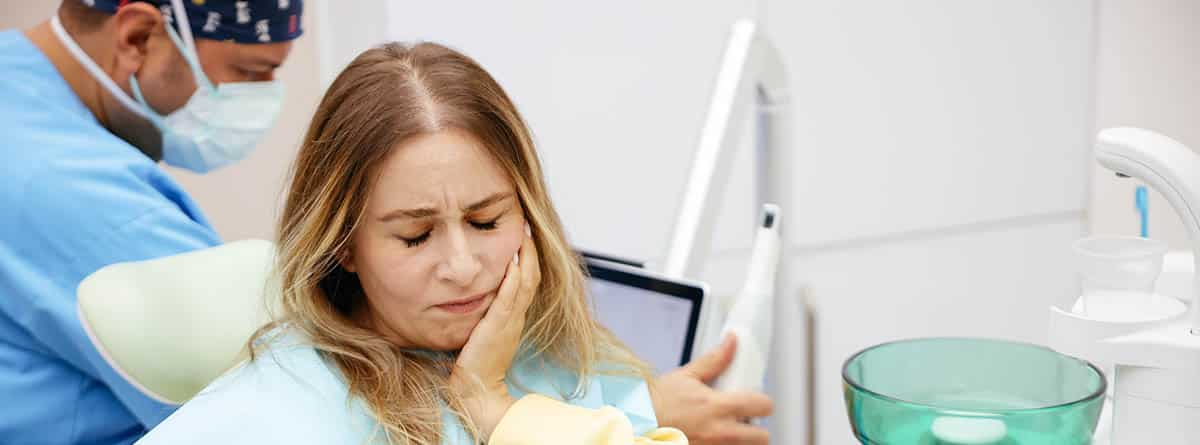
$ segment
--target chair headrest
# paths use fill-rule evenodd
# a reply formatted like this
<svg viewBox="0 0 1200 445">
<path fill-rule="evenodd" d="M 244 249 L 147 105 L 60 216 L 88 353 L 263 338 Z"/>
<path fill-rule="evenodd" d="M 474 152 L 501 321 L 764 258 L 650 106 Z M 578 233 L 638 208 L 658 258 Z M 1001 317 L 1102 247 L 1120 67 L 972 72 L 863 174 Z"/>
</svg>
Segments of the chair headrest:
<svg viewBox="0 0 1200 445">
<path fill-rule="evenodd" d="M 247 357 L 243 347 L 254 331 L 269 321 L 268 296 L 278 295 L 279 287 L 273 276 L 275 248 L 271 241 L 247 240 L 158 259 L 115 264 L 100 269 L 83 280 L 77 291 L 80 318 L 92 341 L 111 366 L 149 396 L 166 403 L 181 404 Z"/>
</svg>

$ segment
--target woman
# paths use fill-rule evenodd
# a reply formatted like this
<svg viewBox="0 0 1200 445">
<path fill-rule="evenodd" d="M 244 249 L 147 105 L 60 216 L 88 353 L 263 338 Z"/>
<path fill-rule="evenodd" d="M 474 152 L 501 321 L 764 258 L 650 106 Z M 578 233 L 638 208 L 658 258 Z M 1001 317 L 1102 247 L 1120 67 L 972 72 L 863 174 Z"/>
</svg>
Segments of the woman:
<svg viewBox="0 0 1200 445">
<path fill-rule="evenodd" d="M 512 102 L 488 73 L 464 55 L 434 43 L 412 45 L 390 44 L 361 53 L 334 81 L 317 110 L 293 168 L 293 177 L 278 231 L 278 270 L 283 287 L 279 321 L 261 330 L 251 342 L 252 360 L 214 383 L 147 436 L 143 443 L 330 443 L 453 444 L 687 443 L 679 430 L 657 427 L 649 392 L 647 367 L 591 317 L 585 294 L 585 278 L 549 198 L 531 136 Z"/>
</svg>

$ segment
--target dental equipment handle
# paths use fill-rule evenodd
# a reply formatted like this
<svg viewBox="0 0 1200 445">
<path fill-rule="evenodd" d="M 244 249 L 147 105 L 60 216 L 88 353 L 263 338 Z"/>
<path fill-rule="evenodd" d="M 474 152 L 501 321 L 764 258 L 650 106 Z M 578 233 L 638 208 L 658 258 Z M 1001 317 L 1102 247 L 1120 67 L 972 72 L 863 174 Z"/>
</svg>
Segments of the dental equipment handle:
<svg viewBox="0 0 1200 445">
<path fill-rule="evenodd" d="M 770 203 L 764 205 L 752 247 L 744 286 L 732 304 L 722 329 L 722 337 L 732 332 L 737 338 L 737 348 L 731 364 L 713 385 L 718 389 L 728 391 L 762 391 L 771 346 L 776 293 L 776 281 L 781 249 L 779 206 Z"/>
<path fill-rule="evenodd" d="M 1180 217 L 1190 238 L 1198 272 L 1200 269 L 1200 156 L 1184 145 L 1166 136 L 1139 128 L 1119 127 L 1102 130 L 1098 135 L 1095 155 L 1098 162 L 1105 167 L 1121 175 L 1137 178 L 1156 190 L 1170 203 Z M 1190 316 L 1191 334 L 1200 336 L 1200 298 L 1193 298 Z M 1200 273 L 1194 275 L 1194 292 L 1200 293 Z"/>
</svg>

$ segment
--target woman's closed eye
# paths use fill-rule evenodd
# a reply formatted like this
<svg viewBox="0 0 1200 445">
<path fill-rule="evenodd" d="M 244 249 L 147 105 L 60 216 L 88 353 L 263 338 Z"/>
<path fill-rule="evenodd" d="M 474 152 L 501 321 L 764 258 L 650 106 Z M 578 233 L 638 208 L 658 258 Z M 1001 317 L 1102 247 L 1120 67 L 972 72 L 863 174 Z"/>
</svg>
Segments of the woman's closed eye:
<svg viewBox="0 0 1200 445">
<path fill-rule="evenodd" d="M 481 222 L 479 221 L 471 221 L 469 222 L 471 226 L 479 230 L 488 231 L 495 230 L 498 226 L 499 216 L 488 221 Z"/>
<path fill-rule="evenodd" d="M 396 235 L 397 238 L 405 242 L 406 246 L 411 248 L 419 246 L 429 239 L 434 230 L 430 229 L 421 234 L 414 237 L 408 237 Z M 483 221 L 470 220 L 468 223 L 477 230 L 484 231 L 491 231 L 498 228 L 500 217 L 498 216 L 489 220 Z"/>
<path fill-rule="evenodd" d="M 432 230 L 429 230 L 420 235 L 411 238 L 397 235 L 396 238 L 400 239 L 406 243 L 407 247 L 416 247 L 420 245 L 429 239 L 432 232 Z"/>
</svg>

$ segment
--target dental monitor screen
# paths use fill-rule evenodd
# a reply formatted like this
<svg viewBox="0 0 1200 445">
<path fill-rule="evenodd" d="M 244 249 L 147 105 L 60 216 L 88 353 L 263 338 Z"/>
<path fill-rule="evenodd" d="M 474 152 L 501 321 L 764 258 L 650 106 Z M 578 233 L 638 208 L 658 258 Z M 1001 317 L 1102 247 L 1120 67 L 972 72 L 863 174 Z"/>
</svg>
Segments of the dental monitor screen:
<svg viewBox="0 0 1200 445">
<path fill-rule="evenodd" d="M 690 360 L 690 354 L 705 291 L 703 286 L 664 278 L 641 269 L 605 261 L 587 258 L 587 267 L 591 276 L 589 287 L 599 321 L 635 352 L 637 356 L 649 363 L 657 374 L 673 370 Z"/>
</svg>

